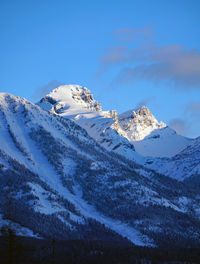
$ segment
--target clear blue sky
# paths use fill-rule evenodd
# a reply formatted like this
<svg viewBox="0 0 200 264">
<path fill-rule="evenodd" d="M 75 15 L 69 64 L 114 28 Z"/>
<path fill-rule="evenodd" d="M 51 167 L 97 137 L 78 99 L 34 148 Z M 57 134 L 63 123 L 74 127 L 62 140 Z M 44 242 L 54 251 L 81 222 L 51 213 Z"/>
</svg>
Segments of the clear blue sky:
<svg viewBox="0 0 200 264">
<path fill-rule="evenodd" d="M 38 99 L 47 88 L 53 88 L 56 83 L 73 84 L 79 84 L 88 87 L 94 95 L 102 103 L 104 110 L 115 109 L 120 113 L 142 104 L 146 104 L 157 118 L 177 129 L 180 133 L 192 137 L 200 136 L 200 0 L 161 0 L 141 0 L 105 1 L 79 0 L 75 1 L 67 0 L 0 0 L 0 31 L 1 35 L 0 48 L 0 92 L 8 92 L 34 101 Z"/>
</svg>

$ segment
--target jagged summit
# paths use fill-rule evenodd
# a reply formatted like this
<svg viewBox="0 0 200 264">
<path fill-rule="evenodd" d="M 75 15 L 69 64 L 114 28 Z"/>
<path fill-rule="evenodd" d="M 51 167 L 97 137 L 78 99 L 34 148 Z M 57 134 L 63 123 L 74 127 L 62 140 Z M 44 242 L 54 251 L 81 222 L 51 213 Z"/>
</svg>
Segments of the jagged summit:
<svg viewBox="0 0 200 264">
<path fill-rule="evenodd" d="M 135 110 L 131 110 L 126 112 L 119 115 L 119 123 L 122 128 L 127 134 L 127 138 L 132 141 L 145 139 L 144 138 L 147 136 L 154 130 L 156 129 L 160 129 L 166 127 L 166 123 L 165 125 L 162 121 L 160 122 L 156 120 L 156 119 L 147 107 L 144 106 L 139 109 Z"/>
<path fill-rule="evenodd" d="M 42 98 L 38 104 L 47 110 L 61 115 L 75 115 L 80 113 L 81 112 L 86 112 L 91 111 L 93 112 L 102 111 L 102 109 L 101 104 L 94 99 L 93 96 L 90 91 L 86 87 L 78 85 L 63 85 L 58 87 L 53 90 L 43 98 Z"/>
</svg>

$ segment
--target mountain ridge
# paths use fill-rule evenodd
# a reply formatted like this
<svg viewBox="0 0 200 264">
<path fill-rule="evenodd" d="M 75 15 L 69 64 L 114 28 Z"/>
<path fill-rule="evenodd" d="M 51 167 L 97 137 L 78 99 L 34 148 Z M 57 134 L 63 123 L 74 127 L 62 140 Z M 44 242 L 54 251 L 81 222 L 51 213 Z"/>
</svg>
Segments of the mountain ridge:
<svg viewBox="0 0 200 264">
<path fill-rule="evenodd" d="M 87 130 L 88 133 L 100 144 L 108 150 L 112 150 L 118 153 L 122 153 L 131 159 L 138 160 L 140 155 L 144 156 L 165 157 L 171 157 L 175 155 L 192 143 L 192 139 L 187 138 L 177 134 L 176 132 L 161 121 L 157 121 L 148 108 L 144 106 L 136 110 L 129 110 L 119 115 L 115 110 L 107 111 L 103 111 L 100 103 L 96 101 L 89 90 L 85 87 L 74 85 L 64 85 L 66 86 L 61 86 L 55 89 L 38 103 L 39 106 L 47 110 L 43 104 L 45 98 L 48 98 L 51 110 L 53 107 L 55 113 L 63 117 L 69 118 Z M 75 102 L 73 97 L 73 93 L 77 88 L 80 94 L 81 94 L 87 91 L 87 94 L 92 101 L 92 105 L 98 106 L 95 108 L 88 105 L 83 107 L 84 104 L 79 100 Z M 121 142 L 120 149 L 116 148 L 118 144 L 112 142 L 112 137 L 115 142 L 117 141 Z M 60 107 L 62 104 L 62 112 L 54 109 Z M 132 149 L 136 150 L 137 154 L 133 153 Z M 55 103 L 51 104 L 51 99 Z M 70 94 L 71 89 L 73 92 Z"/>
</svg>

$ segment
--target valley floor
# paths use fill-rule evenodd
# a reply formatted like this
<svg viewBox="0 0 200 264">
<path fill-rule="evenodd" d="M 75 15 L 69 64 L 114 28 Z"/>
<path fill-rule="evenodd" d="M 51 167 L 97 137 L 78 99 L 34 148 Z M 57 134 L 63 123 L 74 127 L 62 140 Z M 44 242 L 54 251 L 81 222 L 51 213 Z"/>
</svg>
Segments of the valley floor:
<svg viewBox="0 0 200 264">
<path fill-rule="evenodd" d="M 170 248 L 168 249 L 133 246 L 127 243 L 122 244 L 122 243 L 111 241 L 74 240 L 68 241 L 46 240 L 15 236 L 5 236 L 0 238 L 0 263 L 5 264 L 30 264 L 32 263 L 37 264 L 41 263 L 50 264 L 63 264 L 67 263 L 80 264 L 108 264 L 121 264 L 119 263 L 127 264 L 129 263 L 154 264 L 158 263 L 163 264 L 171 263 L 175 264 L 185 264 L 200 263 L 200 249 L 180 249 Z"/>
</svg>

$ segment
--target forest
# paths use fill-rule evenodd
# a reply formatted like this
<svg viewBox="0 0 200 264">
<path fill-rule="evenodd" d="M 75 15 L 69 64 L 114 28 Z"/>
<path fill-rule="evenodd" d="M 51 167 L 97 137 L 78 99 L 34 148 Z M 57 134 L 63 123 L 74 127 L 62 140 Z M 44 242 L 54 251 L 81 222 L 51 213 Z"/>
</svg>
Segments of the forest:
<svg viewBox="0 0 200 264">
<path fill-rule="evenodd" d="M 92 240 L 66 240 L 44 239 L 31 238 L 16 236 L 10 228 L 4 235 L 0 237 L 0 262 L 3 264 L 42 264 L 40 263 L 49 264 L 94 264 L 123 264 L 164 264 L 168 263 L 179 264 L 185 264 L 200 263 L 200 253 L 199 249 L 171 248 L 155 248 L 134 246 L 127 241 L 122 242 L 114 241 Z"/>
</svg>

